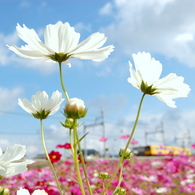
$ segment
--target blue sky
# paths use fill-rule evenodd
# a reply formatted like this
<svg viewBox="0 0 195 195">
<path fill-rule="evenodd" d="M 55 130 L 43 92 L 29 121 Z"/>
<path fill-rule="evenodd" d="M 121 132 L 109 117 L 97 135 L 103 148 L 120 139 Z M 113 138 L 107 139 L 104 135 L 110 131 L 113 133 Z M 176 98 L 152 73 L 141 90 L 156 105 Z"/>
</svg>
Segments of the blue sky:
<svg viewBox="0 0 195 195">
<path fill-rule="evenodd" d="M 39 131 L 39 121 L 21 109 L 17 104 L 17 98 L 29 98 L 39 90 L 45 90 L 50 96 L 54 90 L 60 90 L 58 64 L 24 59 L 9 51 L 5 44 L 20 46 L 25 43 L 18 38 L 15 28 L 18 23 L 33 29 L 38 33 L 42 40 L 45 26 L 49 24 L 54 24 L 59 21 L 68 22 L 81 34 L 81 41 L 94 32 L 102 32 L 108 38 L 105 46 L 113 44 L 116 48 L 104 62 L 71 59 L 72 68 L 63 64 L 63 73 L 66 87 L 70 97 L 82 98 L 88 108 L 88 114 L 82 121 L 85 125 L 94 124 L 96 118 L 102 115 L 100 111 L 104 111 L 105 135 L 108 139 L 107 146 L 111 153 L 117 153 L 120 147 L 124 147 L 124 142 L 118 138 L 122 135 L 129 134 L 133 124 L 141 96 L 141 92 L 128 83 L 129 72 L 128 61 L 132 62 L 132 54 L 141 51 L 150 52 L 155 59 L 160 61 L 163 65 L 162 77 L 170 73 L 174 73 L 185 78 L 185 82 L 192 88 L 189 97 L 176 99 L 177 109 L 171 108 L 153 96 L 147 96 L 144 101 L 139 124 L 134 138 L 138 141 L 140 145 L 145 145 L 145 132 L 156 131 L 162 123 L 165 134 L 167 145 L 173 145 L 175 138 L 187 137 L 183 141 L 184 145 L 189 145 L 189 141 L 194 144 L 195 135 L 194 131 L 195 121 L 195 86 L 195 21 L 195 1 L 191 0 L 182 1 L 178 0 L 140 0 L 136 1 L 130 0 L 75 0 L 71 1 L 67 0 L 46 1 L 40 0 L 29 1 L 21 0 L 0 0 L 0 7 L 0 122 L 0 146 L 4 148 L 15 143 L 25 144 L 27 148 L 27 156 L 34 156 L 38 153 L 42 153 Z M 59 122 L 64 120 L 61 113 L 63 106 L 59 112 L 44 121 L 47 143 L 49 150 L 55 149 L 56 145 L 68 142 L 68 132 L 60 126 Z M 103 126 L 95 126 L 87 129 L 89 133 L 86 140 L 88 148 L 95 148 L 101 151 L 104 145 L 98 141 L 103 134 Z M 157 133 L 148 137 L 148 144 L 163 144 L 162 134 Z M 182 146 L 182 140 L 178 139 L 177 144 Z M 83 133 L 83 126 L 79 130 L 81 137 Z M 190 134 L 191 140 L 188 139 L 188 130 Z"/>
</svg>

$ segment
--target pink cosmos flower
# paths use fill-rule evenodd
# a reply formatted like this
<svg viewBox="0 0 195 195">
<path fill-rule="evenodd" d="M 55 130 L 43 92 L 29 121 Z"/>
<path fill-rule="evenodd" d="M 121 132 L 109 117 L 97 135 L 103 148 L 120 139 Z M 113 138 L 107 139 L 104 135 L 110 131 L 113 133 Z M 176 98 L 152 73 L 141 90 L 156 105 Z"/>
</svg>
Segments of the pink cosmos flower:
<svg viewBox="0 0 195 195">
<path fill-rule="evenodd" d="M 134 139 L 132 139 L 130 143 L 130 144 L 135 145 L 139 143 Z"/>
<path fill-rule="evenodd" d="M 105 138 L 104 136 L 100 138 L 99 141 L 104 142 L 105 142 L 109 139 L 107 138 Z"/>
<path fill-rule="evenodd" d="M 57 145 L 56 147 L 58 148 L 71 149 L 71 144 L 70 143 L 66 143 L 62 145 L 62 144 Z"/>
<path fill-rule="evenodd" d="M 195 144 L 192 144 L 191 147 L 195 149 Z"/>
<path fill-rule="evenodd" d="M 121 139 L 127 139 L 131 136 L 127 135 L 124 135 L 119 138 Z"/>
<path fill-rule="evenodd" d="M 160 145 L 160 149 L 165 149 L 165 146 L 164 145 Z"/>
</svg>

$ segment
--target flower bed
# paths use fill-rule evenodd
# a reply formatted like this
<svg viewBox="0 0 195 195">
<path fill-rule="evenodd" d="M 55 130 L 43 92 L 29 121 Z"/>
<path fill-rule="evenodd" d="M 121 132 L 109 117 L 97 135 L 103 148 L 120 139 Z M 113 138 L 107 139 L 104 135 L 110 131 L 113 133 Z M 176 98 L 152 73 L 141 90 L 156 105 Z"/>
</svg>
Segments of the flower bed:
<svg viewBox="0 0 195 195">
<path fill-rule="evenodd" d="M 170 157 L 166 156 L 167 157 L 154 159 L 152 158 L 146 158 L 142 159 L 134 157 L 130 160 L 126 160 L 123 173 L 123 180 L 121 184 L 127 191 L 127 195 L 145 195 L 152 194 L 150 195 L 161 194 L 165 195 L 168 194 L 195 194 L 195 156 L 174 156 Z M 0 181 L 0 183 L 9 188 L 13 193 L 21 187 L 27 188 L 31 193 L 36 189 L 43 189 L 51 195 L 58 195 L 59 193 L 50 169 L 48 166 L 40 168 L 34 168 L 36 164 L 26 172 L 9 178 L 5 178 Z M 75 169 L 72 160 L 65 160 L 55 165 L 57 172 L 63 191 L 68 195 L 80 195 L 81 193 L 77 182 Z M 116 165 L 117 160 L 110 160 L 98 159 L 100 160 L 87 161 L 87 171 L 89 175 L 89 179 L 93 189 L 94 194 L 100 194 L 104 180 L 97 178 L 99 172 L 105 171 L 111 175 L 113 170 Z M 118 183 L 117 178 L 112 181 L 112 187 L 107 190 L 107 194 L 111 195 Z"/>
</svg>

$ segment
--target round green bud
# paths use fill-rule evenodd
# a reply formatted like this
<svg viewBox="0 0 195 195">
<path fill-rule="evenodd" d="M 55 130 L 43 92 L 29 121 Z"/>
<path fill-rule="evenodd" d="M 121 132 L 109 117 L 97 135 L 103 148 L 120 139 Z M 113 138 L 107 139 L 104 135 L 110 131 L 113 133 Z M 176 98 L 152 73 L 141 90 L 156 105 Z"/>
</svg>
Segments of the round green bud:
<svg viewBox="0 0 195 195">
<path fill-rule="evenodd" d="M 121 148 L 123 149 L 120 149 L 119 154 L 119 156 L 124 158 L 125 159 L 130 159 L 132 155 L 132 152 L 128 147 L 125 151 L 125 148 Z"/>
<path fill-rule="evenodd" d="M 126 195 L 126 189 L 125 189 L 121 187 L 119 187 L 114 193 L 113 195 Z"/>
<path fill-rule="evenodd" d="M 101 179 L 107 179 L 111 176 L 106 172 L 100 172 L 99 174 L 98 172 L 98 177 Z"/>
<path fill-rule="evenodd" d="M 74 129 L 72 128 L 77 127 L 80 125 L 78 123 L 74 124 L 74 119 L 70 118 L 66 118 L 65 122 L 64 123 L 60 122 L 62 126 L 64 126 L 65 128 Z"/>
<path fill-rule="evenodd" d="M 5 187 L 0 186 L 0 195 L 10 195 L 10 190 L 7 188 L 3 188 Z"/>
</svg>

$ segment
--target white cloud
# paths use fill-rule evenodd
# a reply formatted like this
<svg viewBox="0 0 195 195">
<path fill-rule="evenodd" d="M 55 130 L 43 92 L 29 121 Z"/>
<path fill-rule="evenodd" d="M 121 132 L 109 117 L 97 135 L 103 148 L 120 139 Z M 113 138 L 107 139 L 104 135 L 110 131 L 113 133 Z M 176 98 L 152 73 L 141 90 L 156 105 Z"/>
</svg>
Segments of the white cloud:
<svg viewBox="0 0 195 195">
<path fill-rule="evenodd" d="M 116 94 L 109 97 L 102 95 L 94 99 L 90 100 L 89 105 L 90 109 L 95 109 L 99 111 L 102 110 L 106 113 L 104 114 L 112 114 L 114 117 L 114 114 L 115 112 L 119 112 L 124 109 L 128 102 L 128 100 L 126 96 L 122 94 Z"/>
<path fill-rule="evenodd" d="M 7 139 L 0 139 L 1 147 L 4 151 L 5 149 L 9 144 L 9 140 Z"/>
<path fill-rule="evenodd" d="M 0 33 L 0 65 L 7 65 L 10 61 L 9 53 L 9 49 L 6 46 L 6 44 L 11 43 L 16 43 L 18 39 L 17 35 L 15 32 L 12 34 L 10 34 L 6 36 L 4 34 Z"/>
<path fill-rule="evenodd" d="M 192 34 L 188 33 L 186 33 L 178 35 L 175 39 L 176 41 L 180 41 L 184 42 L 189 41 L 193 41 L 194 37 Z"/>
<path fill-rule="evenodd" d="M 105 32 L 108 37 L 110 42 L 114 42 L 122 51 L 129 55 L 132 53 L 140 51 L 147 51 L 156 53 L 160 53 L 168 57 L 176 58 L 181 62 L 186 64 L 189 66 L 195 66 L 194 62 L 195 60 L 195 41 L 193 37 L 195 36 L 195 21 L 194 23 L 195 13 L 194 11 L 195 7 L 195 1 L 191 0 L 182 1 L 178 0 L 168 0 L 164 1 L 154 0 L 141 0 L 137 1 L 131 0 L 126 1 L 124 0 L 115 0 L 112 6 L 113 8 L 112 12 L 115 12 L 114 17 L 112 13 L 110 15 L 113 19 L 108 26 L 100 30 Z"/>
<path fill-rule="evenodd" d="M 41 150 L 36 146 L 38 145 L 28 145 L 27 150 L 28 154 L 34 154 L 39 152 Z"/>
<path fill-rule="evenodd" d="M 75 31 L 80 33 L 82 31 L 91 32 L 92 31 L 91 26 L 90 24 L 85 24 L 80 22 L 78 23 L 74 26 L 75 30 Z"/>
<path fill-rule="evenodd" d="M 23 93 L 23 89 L 18 87 L 17 88 L 9 89 L 1 87 L 0 88 L 0 110 L 3 111 L 9 111 L 14 109 L 17 105 L 17 98 Z"/>
<path fill-rule="evenodd" d="M 112 13 L 112 5 L 109 1 L 108 3 L 104 5 L 105 6 L 101 8 L 99 12 L 101 15 L 108 15 Z"/>
<path fill-rule="evenodd" d="M 20 7 L 25 8 L 27 8 L 31 6 L 31 3 L 28 1 L 25 0 L 20 3 Z"/>
</svg>

